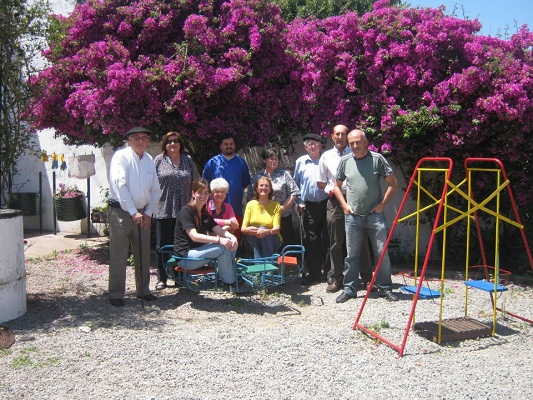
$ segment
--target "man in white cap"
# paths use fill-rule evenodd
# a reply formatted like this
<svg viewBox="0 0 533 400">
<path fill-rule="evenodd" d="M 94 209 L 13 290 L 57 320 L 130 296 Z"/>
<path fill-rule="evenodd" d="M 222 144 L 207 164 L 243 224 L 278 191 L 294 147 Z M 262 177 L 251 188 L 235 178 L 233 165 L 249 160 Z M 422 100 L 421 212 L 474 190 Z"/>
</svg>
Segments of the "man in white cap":
<svg viewBox="0 0 533 400">
<path fill-rule="evenodd" d="M 305 134 L 303 143 L 307 154 L 298 158 L 295 165 L 294 179 L 300 190 L 300 196 L 297 201 L 299 214 L 303 215 L 303 225 L 305 232 L 306 264 L 308 275 L 302 277 L 302 285 L 306 286 L 322 280 L 322 276 L 326 275 L 330 269 L 328 253 L 329 253 L 329 237 L 327 227 L 326 208 L 328 195 L 317 186 L 318 166 L 322 148 L 325 142 L 324 138 L 317 134 Z"/>
<path fill-rule="evenodd" d="M 123 299 L 125 292 L 126 271 L 129 247 L 131 244 L 135 267 L 136 297 L 149 301 L 158 299 L 150 291 L 149 287 L 150 279 L 150 235 L 151 217 L 160 197 L 161 193 L 154 162 L 151 156 L 145 151 L 148 145 L 151 131 L 143 127 L 135 127 L 126 133 L 129 146 L 117 151 L 111 160 L 109 176 L 109 203 L 108 220 L 110 232 L 109 294 L 109 301 L 114 306 L 124 306 Z"/>
</svg>

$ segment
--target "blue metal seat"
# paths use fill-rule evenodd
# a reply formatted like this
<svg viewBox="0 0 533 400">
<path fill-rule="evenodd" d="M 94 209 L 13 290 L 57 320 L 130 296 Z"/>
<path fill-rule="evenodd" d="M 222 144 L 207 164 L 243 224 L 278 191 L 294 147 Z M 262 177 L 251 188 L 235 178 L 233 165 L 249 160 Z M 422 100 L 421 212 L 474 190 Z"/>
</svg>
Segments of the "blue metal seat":
<svg viewBox="0 0 533 400">
<path fill-rule="evenodd" d="M 177 285 L 187 288 L 194 291 L 209 289 L 218 290 L 218 275 L 216 258 L 196 258 L 180 257 L 174 253 L 174 245 L 167 245 L 157 249 L 157 253 L 163 257 L 168 257 L 164 264 L 168 276 L 175 281 Z M 201 260 L 205 262 L 204 266 L 196 269 L 186 269 L 186 262 L 191 261 L 197 262 Z"/>
<path fill-rule="evenodd" d="M 236 271 L 237 277 L 237 283 L 236 290 L 239 292 L 261 290 L 265 288 L 272 287 L 291 281 L 301 276 L 303 272 L 305 249 L 302 245 L 287 245 L 283 250 L 281 254 L 276 253 L 271 256 L 253 259 L 238 259 Z"/>
</svg>

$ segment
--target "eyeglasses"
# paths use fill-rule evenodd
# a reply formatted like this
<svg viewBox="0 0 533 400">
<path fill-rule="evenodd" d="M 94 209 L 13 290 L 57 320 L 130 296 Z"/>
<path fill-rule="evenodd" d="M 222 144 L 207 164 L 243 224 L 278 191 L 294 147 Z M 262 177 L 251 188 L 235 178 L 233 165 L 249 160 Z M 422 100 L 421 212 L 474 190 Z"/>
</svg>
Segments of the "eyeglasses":
<svg viewBox="0 0 533 400">
<path fill-rule="evenodd" d="M 166 144 L 176 144 L 180 143 L 178 139 L 170 139 L 166 141 Z"/>
</svg>

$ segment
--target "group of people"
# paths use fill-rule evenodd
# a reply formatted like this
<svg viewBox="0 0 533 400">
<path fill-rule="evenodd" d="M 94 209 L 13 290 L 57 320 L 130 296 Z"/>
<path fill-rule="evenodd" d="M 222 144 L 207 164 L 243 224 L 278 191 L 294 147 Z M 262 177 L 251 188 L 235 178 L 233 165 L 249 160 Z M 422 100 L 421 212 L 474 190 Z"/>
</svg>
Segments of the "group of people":
<svg viewBox="0 0 533 400">
<path fill-rule="evenodd" d="M 263 151 L 264 167 L 251 178 L 247 162 L 237 155 L 235 139 L 230 136 L 221 139 L 220 152 L 206 163 L 201 175 L 185 150 L 182 136 L 177 132 L 169 132 L 163 137 L 161 153 L 153 159 L 146 151 L 151 133 L 146 127 L 135 127 L 126 133 L 128 146 L 115 153 L 110 164 L 109 215 L 110 243 L 109 300 L 113 306 L 124 306 L 126 267 L 130 243 L 134 258 L 137 297 L 149 301 L 158 299 L 149 289 L 150 233 L 152 218 L 156 226 L 156 248 L 173 244 L 181 268 L 195 269 L 205 265 L 205 259 L 216 259 L 221 283 L 230 286 L 235 285 L 234 263 L 241 235 L 256 258 L 271 256 L 286 244 L 294 243 L 292 220 L 293 204 L 302 217 L 305 236 L 307 274 L 302 277 L 303 286 L 327 280 L 326 292 L 334 293 L 343 290 L 335 300 L 340 303 L 356 297 L 362 281 L 365 286 L 371 282 L 373 268 L 369 248 L 371 244 L 376 262 L 388 237 L 383 209 L 394 194 L 397 184 L 390 166 L 384 157 L 368 150 L 368 143 L 363 130 L 349 131 L 345 125 L 334 126 L 332 137 L 334 147 L 322 154 L 324 138 L 315 134 L 304 135 L 304 146 L 307 154 L 297 159 L 293 177 L 288 171 L 278 167 L 280 155 L 275 147 Z M 375 287 L 380 295 L 392 301 L 399 300 L 391 289 L 391 272 L 390 261 L 385 251 L 379 272 L 375 280 Z M 164 257 L 158 256 L 158 274 L 157 291 L 166 288 L 168 279 Z M 387 190 L 382 195 L 380 177 L 387 183 Z"/>
</svg>

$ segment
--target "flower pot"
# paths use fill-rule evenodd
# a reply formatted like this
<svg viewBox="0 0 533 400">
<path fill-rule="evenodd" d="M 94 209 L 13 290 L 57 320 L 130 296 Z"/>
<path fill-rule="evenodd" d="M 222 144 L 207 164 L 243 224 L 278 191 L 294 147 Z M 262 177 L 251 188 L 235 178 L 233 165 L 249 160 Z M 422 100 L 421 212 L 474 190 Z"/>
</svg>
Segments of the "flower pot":
<svg viewBox="0 0 533 400">
<path fill-rule="evenodd" d="M 13 201 L 11 205 L 12 208 L 20 209 L 23 213 L 23 216 L 34 216 L 39 214 L 39 210 L 38 203 L 39 195 L 38 193 L 30 192 L 25 193 L 22 192 L 18 193 L 13 193 Z"/>
<path fill-rule="evenodd" d="M 71 198 L 58 197 L 54 197 L 53 201 L 56 214 L 57 220 L 62 221 L 73 221 L 82 219 L 87 217 L 86 210 L 86 200 L 84 195 L 82 194 Z"/>
<path fill-rule="evenodd" d="M 100 215 L 102 215 L 98 212 L 92 212 L 90 216 L 91 218 L 91 222 L 96 223 L 100 223 L 101 218 Z"/>
</svg>

